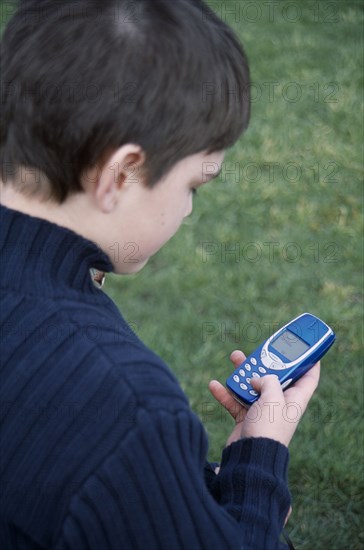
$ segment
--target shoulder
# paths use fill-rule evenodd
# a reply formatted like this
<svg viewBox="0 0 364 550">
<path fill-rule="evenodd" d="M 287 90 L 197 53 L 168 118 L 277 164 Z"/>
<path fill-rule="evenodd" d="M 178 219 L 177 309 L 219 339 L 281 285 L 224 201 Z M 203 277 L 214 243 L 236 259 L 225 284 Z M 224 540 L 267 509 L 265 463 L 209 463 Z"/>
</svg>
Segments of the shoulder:
<svg viewBox="0 0 364 550">
<path fill-rule="evenodd" d="M 98 377 L 107 373 L 122 392 L 131 392 L 139 406 L 150 408 L 160 408 L 162 405 L 168 409 L 176 410 L 188 406 L 187 400 L 174 374 L 164 361 L 143 342 L 123 317 L 113 302 L 106 295 L 101 306 L 88 305 L 75 311 L 68 309 L 64 312 L 67 316 L 68 322 L 75 323 L 75 330 L 73 334 L 74 344 L 77 348 L 87 347 L 90 353 L 87 361 L 100 366 L 96 371 Z"/>
<path fill-rule="evenodd" d="M 125 320 L 115 305 L 103 292 L 95 300 L 75 299 L 67 297 L 55 297 L 41 300 L 36 296 L 18 294 L 10 297 L 8 307 L 5 295 L 2 300 L 1 328 L 3 340 L 2 345 L 4 357 L 9 365 L 7 370 L 10 376 L 12 359 L 18 377 L 24 380 L 28 377 L 33 379 L 32 386 L 36 385 L 35 372 L 43 373 L 43 367 L 48 371 L 48 384 L 64 384 L 67 377 L 74 380 L 83 380 L 85 388 L 102 386 L 107 381 L 122 393 L 130 394 L 136 401 L 145 406 L 154 406 L 155 400 L 186 406 L 187 401 L 174 375 L 161 359 L 142 342 Z M 51 367 L 44 367 L 48 363 Z"/>
</svg>

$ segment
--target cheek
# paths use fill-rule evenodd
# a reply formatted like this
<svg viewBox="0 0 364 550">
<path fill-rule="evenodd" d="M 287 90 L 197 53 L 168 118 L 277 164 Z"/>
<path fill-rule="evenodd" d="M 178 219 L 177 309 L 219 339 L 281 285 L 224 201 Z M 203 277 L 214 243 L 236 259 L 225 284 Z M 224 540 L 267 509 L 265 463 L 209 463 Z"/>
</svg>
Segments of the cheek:
<svg viewBox="0 0 364 550">
<path fill-rule="evenodd" d="M 161 215 L 159 229 L 158 227 L 159 239 L 163 245 L 166 242 L 177 232 L 181 225 L 185 217 L 191 213 L 192 209 L 192 199 L 187 201 L 181 201 L 181 202 L 176 209 L 167 211 Z"/>
<path fill-rule="evenodd" d="M 184 217 L 188 216 L 192 213 L 193 207 L 193 194 L 191 193 L 189 193 L 189 196 L 186 210 L 184 214 Z"/>
<path fill-rule="evenodd" d="M 162 231 L 163 229 L 167 232 L 170 231 L 174 232 L 178 230 L 185 217 L 192 213 L 193 201 L 192 193 L 188 193 L 188 195 L 184 195 L 178 202 L 169 207 L 164 209 L 160 217 L 161 227 Z"/>
<path fill-rule="evenodd" d="M 176 198 L 165 203 L 162 209 L 160 204 L 153 207 L 160 213 L 152 215 L 146 219 L 140 234 L 140 254 L 143 259 L 155 254 L 159 249 L 173 237 L 180 227 L 185 217 L 191 213 L 192 209 L 192 193 L 188 193 L 181 197 L 176 202 Z"/>
</svg>

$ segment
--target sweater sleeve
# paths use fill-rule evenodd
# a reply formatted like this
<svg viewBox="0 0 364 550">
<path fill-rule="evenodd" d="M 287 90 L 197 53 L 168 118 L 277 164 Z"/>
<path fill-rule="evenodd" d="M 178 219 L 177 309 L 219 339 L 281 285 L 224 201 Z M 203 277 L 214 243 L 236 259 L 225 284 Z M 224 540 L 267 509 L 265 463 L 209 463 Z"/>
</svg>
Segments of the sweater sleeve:
<svg viewBox="0 0 364 550">
<path fill-rule="evenodd" d="M 217 487 L 216 486 L 215 482 L 216 478 L 215 468 L 221 464 L 217 463 L 211 463 L 207 461 L 205 461 L 204 470 L 204 477 L 205 483 L 207 487 L 211 494 L 215 497 L 214 492 L 214 487 Z"/>
<path fill-rule="evenodd" d="M 83 484 L 81 488 L 72 498 L 57 541 L 54 546 L 57 550 L 72 549 L 96 550 L 143 549 L 153 550 L 202 549 L 210 550 L 233 549 L 256 550 L 281 548 L 279 538 L 290 503 L 286 480 L 288 457 L 288 449 L 276 441 L 263 438 L 240 440 L 224 450 L 219 474 L 213 480 L 215 499 L 211 494 L 204 481 L 206 437 L 199 421 L 192 413 L 185 411 L 173 414 L 165 411 L 151 412 L 139 410 L 137 424 L 114 451 Z"/>
</svg>

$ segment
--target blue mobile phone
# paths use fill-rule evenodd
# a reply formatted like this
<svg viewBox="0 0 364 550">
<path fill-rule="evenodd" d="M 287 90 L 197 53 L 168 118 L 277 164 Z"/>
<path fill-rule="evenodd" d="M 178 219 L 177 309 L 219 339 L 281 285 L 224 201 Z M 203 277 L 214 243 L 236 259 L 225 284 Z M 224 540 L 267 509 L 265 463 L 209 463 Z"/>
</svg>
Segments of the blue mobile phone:
<svg viewBox="0 0 364 550">
<path fill-rule="evenodd" d="M 277 375 L 283 389 L 285 389 L 296 381 L 319 361 L 321 357 L 325 354 L 335 341 L 335 333 L 329 326 L 317 317 L 309 313 L 304 313 L 294 319 L 281 328 L 270 337 L 249 356 L 226 380 L 226 385 L 236 400 L 246 407 L 250 406 L 260 397 L 250 384 L 251 378 L 257 378 L 269 374 Z"/>
</svg>

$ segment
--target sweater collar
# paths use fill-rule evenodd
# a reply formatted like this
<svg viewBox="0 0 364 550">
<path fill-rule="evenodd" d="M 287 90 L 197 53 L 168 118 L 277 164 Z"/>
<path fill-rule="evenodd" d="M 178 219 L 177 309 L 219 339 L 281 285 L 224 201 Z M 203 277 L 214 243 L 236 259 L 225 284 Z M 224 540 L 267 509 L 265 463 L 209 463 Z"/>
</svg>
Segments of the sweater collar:
<svg viewBox="0 0 364 550">
<path fill-rule="evenodd" d="M 94 243 L 71 230 L 53 223 L 9 208 L 0 204 L 0 219 L 1 223 L 0 244 L 0 252 L 2 259 L 1 281 L 9 288 L 21 288 L 25 291 L 33 293 L 39 290 L 44 294 L 52 293 L 65 287 L 70 287 L 79 291 L 96 293 L 100 287 L 97 283 L 101 281 L 103 273 L 113 271 L 113 266 L 108 256 Z"/>
</svg>

